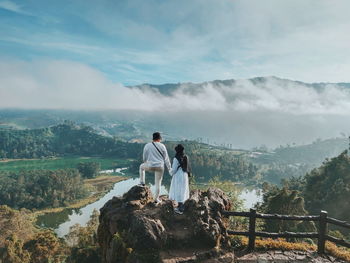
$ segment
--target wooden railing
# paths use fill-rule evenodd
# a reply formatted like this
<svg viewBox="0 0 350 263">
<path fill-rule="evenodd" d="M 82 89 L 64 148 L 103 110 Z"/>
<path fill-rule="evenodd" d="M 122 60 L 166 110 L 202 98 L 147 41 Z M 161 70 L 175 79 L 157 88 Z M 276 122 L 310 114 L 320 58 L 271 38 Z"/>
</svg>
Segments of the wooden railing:
<svg viewBox="0 0 350 263">
<path fill-rule="evenodd" d="M 293 215 L 265 214 L 257 213 L 255 209 L 250 209 L 250 212 L 243 212 L 225 211 L 221 214 L 226 217 L 233 216 L 249 217 L 249 231 L 238 231 L 228 230 L 228 234 L 233 235 L 243 235 L 249 237 L 248 248 L 250 250 L 254 250 L 255 246 L 255 241 L 256 237 L 280 238 L 311 238 L 318 239 L 318 253 L 324 254 L 325 250 L 325 243 L 327 240 L 336 243 L 336 244 L 350 248 L 350 243 L 342 239 L 339 239 L 332 236 L 328 235 L 328 224 L 332 224 L 350 229 L 350 224 L 344 221 L 341 221 L 333 218 L 329 218 L 326 211 L 321 211 L 320 215 L 301 216 Z M 283 220 L 310 221 L 318 222 L 318 232 L 288 232 L 272 233 L 268 232 L 256 231 L 256 219 L 259 218 L 264 219 Z"/>
</svg>

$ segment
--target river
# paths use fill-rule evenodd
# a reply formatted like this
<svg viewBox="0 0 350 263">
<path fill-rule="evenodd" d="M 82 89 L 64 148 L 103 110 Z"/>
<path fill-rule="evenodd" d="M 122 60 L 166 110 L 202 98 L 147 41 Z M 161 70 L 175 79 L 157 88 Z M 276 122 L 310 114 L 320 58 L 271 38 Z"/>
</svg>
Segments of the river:
<svg viewBox="0 0 350 263">
<path fill-rule="evenodd" d="M 76 224 L 84 225 L 88 222 L 93 211 L 95 209 L 99 210 L 104 204 L 114 196 L 121 196 L 126 192 L 133 186 L 139 184 L 139 179 L 131 178 L 126 180 L 118 182 L 114 185 L 113 189 L 108 192 L 105 196 L 95 202 L 78 209 L 66 209 L 60 212 L 54 213 L 48 213 L 44 215 L 38 216 L 36 224 L 41 227 L 53 228 L 59 237 L 64 237 L 69 231 L 70 227 Z M 255 189 L 251 189 L 245 188 L 240 192 L 240 197 L 243 201 L 244 208 L 248 209 L 254 206 L 255 203 L 261 201 L 260 191 Z M 165 186 L 161 186 L 161 194 L 167 194 L 167 190 Z M 151 190 L 154 191 L 154 185 L 151 185 Z"/>
</svg>

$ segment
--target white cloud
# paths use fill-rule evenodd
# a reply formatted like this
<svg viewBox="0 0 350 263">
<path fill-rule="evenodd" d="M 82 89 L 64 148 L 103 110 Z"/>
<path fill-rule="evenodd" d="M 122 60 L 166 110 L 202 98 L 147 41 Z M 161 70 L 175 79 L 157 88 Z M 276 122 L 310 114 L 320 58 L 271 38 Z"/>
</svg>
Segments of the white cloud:
<svg viewBox="0 0 350 263">
<path fill-rule="evenodd" d="M 129 58 L 130 63 L 158 66 L 162 68 L 159 73 L 169 79 L 196 81 L 229 78 L 246 78 L 254 76 L 274 75 L 306 81 L 350 81 L 346 69 L 350 63 L 349 34 L 350 20 L 346 10 L 350 9 L 350 2 L 343 0 L 332 2 L 325 0 L 302 1 L 302 0 L 291 1 L 269 0 L 265 1 L 253 0 L 219 1 L 211 0 L 165 2 L 132 0 L 124 5 L 115 5 L 107 0 L 105 4 L 79 14 L 103 32 L 112 36 L 117 36 L 130 44 L 131 50 L 122 55 L 124 59 Z M 114 13 L 119 8 L 124 14 Z"/>
<path fill-rule="evenodd" d="M 0 8 L 17 13 L 21 14 L 25 14 L 28 15 L 29 13 L 23 10 L 22 7 L 14 2 L 6 0 L 4 1 L 0 1 Z"/>
<path fill-rule="evenodd" d="M 51 54 L 56 58 L 61 56 L 66 59 L 73 59 L 92 65 L 109 74 L 109 78 L 129 84 L 134 84 L 144 82 L 153 83 L 193 81 L 199 82 L 212 79 L 245 78 L 270 75 L 311 82 L 325 81 L 338 82 L 350 82 L 348 71 L 350 64 L 350 35 L 346 33 L 350 27 L 350 21 L 347 11 L 350 7 L 350 1 L 342 0 L 331 2 L 327 0 L 294 1 L 266 0 L 232 0 L 156 1 L 111 1 L 107 0 L 98 5 L 91 1 L 75 1 L 69 11 L 63 8 L 57 13 L 48 8 L 47 15 L 60 21 L 67 21 L 66 17 L 76 16 L 78 28 L 87 28 L 86 32 L 76 34 L 64 27 L 64 23 L 47 23 L 48 32 L 39 27 L 35 34 L 25 28 L 15 27 L 16 23 L 7 22 L 1 26 L 2 34 L 1 40 L 18 44 L 35 49 L 35 54 L 42 52 L 46 56 Z M 1 1 L 0 7 L 23 13 L 23 8 L 13 2 Z M 40 19 L 47 9 L 37 10 L 28 4 L 27 9 L 34 13 Z M 133 68 L 128 72 L 127 67 Z"/>
<path fill-rule="evenodd" d="M 44 60 L 27 62 L 23 61 L 3 60 L 0 64 L 0 107 L 40 108 L 96 109 L 120 109 L 154 111 L 204 111 L 251 112 L 268 111 L 298 115 L 313 114 L 327 114 L 350 115 L 350 89 L 346 89 L 331 83 L 319 89 L 301 83 L 269 77 L 259 82 L 253 82 L 249 80 L 237 80 L 234 84 L 229 86 L 221 84 L 208 83 L 194 87 L 190 84 L 183 84 L 168 97 L 152 89 L 131 89 L 112 82 L 102 73 L 86 65 L 70 61 Z"/>
<path fill-rule="evenodd" d="M 189 84 L 183 84 L 169 97 L 150 89 L 141 90 L 127 88 L 120 84 L 113 83 L 102 73 L 86 65 L 71 61 L 56 60 L 24 61 L 2 60 L 0 62 L 0 108 L 14 107 L 19 108 L 76 109 L 102 109 L 147 111 L 152 114 L 140 114 L 145 122 L 153 123 L 155 119 L 172 134 L 187 137 L 203 137 L 214 138 L 218 142 L 232 142 L 237 147 L 252 147 L 263 143 L 272 146 L 293 142 L 302 143 L 309 142 L 318 137 L 326 138 L 339 135 L 340 132 L 347 132 L 350 128 L 349 122 L 345 121 L 350 116 L 350 89 L 342 88 L 333 84 L 329 84 L 317 89 L 300 83 L 270 77 L 261 82 L 246 80 L 237 80 L 234 85 L 228 86 L 207 83 L 195 88 Z"/>
</svg>

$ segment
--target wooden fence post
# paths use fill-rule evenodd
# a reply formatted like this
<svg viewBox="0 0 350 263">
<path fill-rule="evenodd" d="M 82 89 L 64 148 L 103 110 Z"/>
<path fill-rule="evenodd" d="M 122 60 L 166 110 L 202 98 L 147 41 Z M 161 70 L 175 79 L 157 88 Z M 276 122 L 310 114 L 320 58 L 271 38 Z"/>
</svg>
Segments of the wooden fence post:
<svg viewBox="0 0 350 263">
<path fill-rule="evenodd" d="M 254 250 L 255 246 L 255 242 L 256 234 L 255 236 L 256 218 L 256 209 L 251 208 L 250 210 L 249 225 L 249 237 L 248 250 L 250 251 Z"/>
<path fill-rule="evenodd" d="M 320 213 L 319 224 L 319 228 L 318 247 L 318 253 L 320 254 L 324 254 L 325 252 L 325 246 L 327 230 L 327 211 L 323 211 L 323 209 Z"/>
</svg>

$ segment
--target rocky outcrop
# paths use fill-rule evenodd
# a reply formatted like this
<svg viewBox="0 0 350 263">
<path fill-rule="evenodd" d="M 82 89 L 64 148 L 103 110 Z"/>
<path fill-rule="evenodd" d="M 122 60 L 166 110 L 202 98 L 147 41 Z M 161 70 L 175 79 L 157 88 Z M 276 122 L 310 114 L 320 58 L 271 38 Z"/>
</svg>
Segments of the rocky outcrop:
<svg viewBox="0 0 350 263">
<path fill-rule="evenodd" d="M 184 215 L 174 214 L 174 203 L 164 198 L 161 204 L 155 205 L 149 187 L 134 186 L 122 197 L 115 197 L 107 202 L 100 211 L 100 224 L 98 230 L 98 240 L 100 244 L 104 263 L 114 263 L 125 262 L 129 263 L 166 262 L 203 262 L 208 259 L 215 260 L 210 262 L 233 262 L 233 256 L 223 253 L 221 248 L 229 247 L 229 240 L 226 230 L 226 224 L 221 215 L 222 210 L 229 210 L 231 205 L 227 196 L 220 189 L 210 188 L 206 191 L 195 190 L 191 194 L 190 199 L 186 201 Z"/>
</svg>

